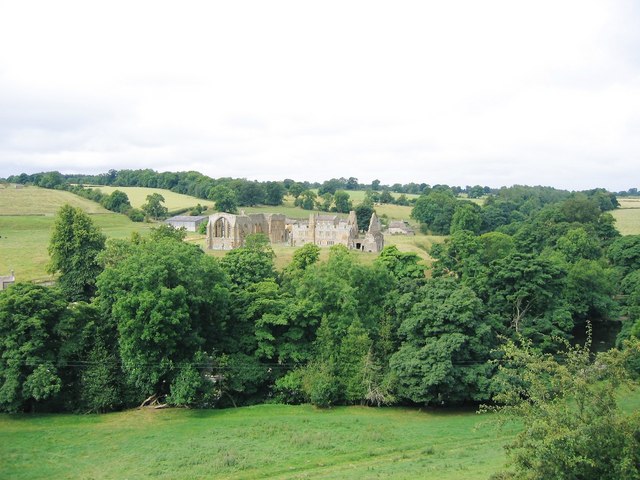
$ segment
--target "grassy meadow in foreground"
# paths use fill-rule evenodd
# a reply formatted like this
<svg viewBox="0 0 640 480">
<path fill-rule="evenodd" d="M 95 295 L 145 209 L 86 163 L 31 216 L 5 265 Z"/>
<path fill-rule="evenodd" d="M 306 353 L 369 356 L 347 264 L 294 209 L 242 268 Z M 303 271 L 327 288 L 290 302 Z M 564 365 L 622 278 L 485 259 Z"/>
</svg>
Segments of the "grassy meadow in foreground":
<svg viewBox="0 0 640 480">
<path fill-rule="evenodd" d="M 480 416 L 472 412 L 426 412 L 414 409 L 391 408 L 341 407 L 321 411 L 309 406 L 262 405 L 228 410 L 138 410 L 102 415 L 36 415 L 0 416 L 0 478 L 25 479 L 48 478 L 145 478 L 168 479 L 197 478 L 245 479 L 256 478 L 295 479 L 391 478 L 396 479 L 432 478 L 442 480 L 465 479 L 485 479 L 501 468 L 505 460 L 503 446 L 513 434 L 515 427 L 497 431 L 490 416 Z"/>
</svg>

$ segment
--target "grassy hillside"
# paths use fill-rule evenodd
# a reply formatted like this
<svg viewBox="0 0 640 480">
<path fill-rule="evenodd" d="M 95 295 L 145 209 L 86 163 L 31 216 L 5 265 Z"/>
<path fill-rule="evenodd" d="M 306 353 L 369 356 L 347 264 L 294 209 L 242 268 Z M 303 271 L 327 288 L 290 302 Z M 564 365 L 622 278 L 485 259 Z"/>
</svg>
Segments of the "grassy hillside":
<svg viewBox="0 0 640 480">
<path fill-rule="evenodd" d="M 210 207 L 213 207 L 213 202 L 186 195 L 176 193 L 166 189 L 139 187 L 120 187 L 98 186 L 92 186 L 91 188 L 98 189 L 104 193 L 109 194 L 116 190 L 124 191 L 129 198 L 131 205 L 137 209 L 147 202 L 146 197 L 154 193 L 160 193 L 165 199 L 164 205 L 168 208 L 169 211 L 185 208 L 193 207 L 199 204 Z"/>
<path fill-rule="evenodd" d="M 111 213 L 95 202 L 83 198 L 69 192 L 64 191 L 44 189 L 36 187 L 26 187 L 21 189 L 7 188 L 0 188 L 0 216 L 11 215 L 54 215 L 60 207 L 67 203 L 75 207 L 79 207 L 89 214 Z"/>
<path fill-rule="evenodd" d="M 490 426 L 476 428 L 491 419 L 471 412 L 424 412 L 416 409 L 347 407 L 319 410 L 306 406 L 263 405 L 229 410 L 139 410 L 103 415 L 84 415 L 0 416 L 0 478 L 24 479 L 47 478 L 145 478 L 168 479 L 199 478 L 242 479 L 259 478 L 282 479 L 308 478 L 341 479 L 347 478 L 436 479 L 485 479 L 504 464 L 503 445 L 512 434 L 513 429 L 501 432 Z"/>
<path fill-rule="evenodd" d="M 92 219 L 108 237 L 121 238 L 129 237 L 133 230 L 144 234 L 152 225 L 131 222 L 126 216 L 109 212 L 96 203 L 68 192 L 29 187 L 22 189 L 0 189 L 0 275 L 5 275 L 14 269 L 17 281 L 40 280 L 47 280 L 51 278 L 46 271 L 46 265 L 49 260 L 47 249 L 54 221 L 54 216 L 58 209 L 66 203 L 79 208 L 90 214 Z"/>
<path fill-rule="evenodd" d="M 634 197 L 630 198 L 618 198 L 621 207 L 611 212 L 616 220 L 616 228 L 624 235 L 636 235 L 640 234 L 640 198 Z"/>
<path fill-rule="evenodd" d="M 54 221 L 54 216 L 0 216 L 0 274 L 5 274 L 14 269 L 17 281 L 40 280 L 45 280 L 50 278 L 46 271 L 46 266 L 49 261 L 47 249 Z M 133 223 L 124 215 L 110 213 L 101 215 L 91 215 L 93 222 L 109 237 L 120 238 L 128 238 L 133 231 L 143 233 L 150 228 L 151 224 Z"/>
<path fill-rule="evenodd" d="M 349 195 L 352 200 L 356 205 L 360 203 L 364 200 L 366 194 L 366 190 L 345 190 Z M 416 194 L 404 194 L 408 199 L 417 198 L 420 196 Z M 398 193 L 390 192 L 392 197 L 396 199 L 402 195 Z M 313 189 L 317 193 L 318 189 Z"/>
<path fill-rule="evenodd" d="M 96 203 L 64 191 L 28 187 L 23 189 L 0 189 L 0 275 L 8 274 L 13 269 L 18 280 L 46 280 L 51 279 L 45 269 L 49 260 L 47 249 L 55 214 L 60 207 L 66 203 L 79 207 L 91 215 L 94 221 L 108 237 L 126 238 L 134 231 L 144 233 L 153 225 L 130 222 L 125 216 L 109 212 Z M 169 209 L 175 209 L 207 203 L 200 199 L 174 193 L 167 190 L 130 187 L 122 187 L 134 206 L 144 203 L 148 194 L 158 192 L 164 196 Z M 418 235 L 414 237 L 386 236 L 386 244 L 396 244 L 400 250 L 416 252 L 428 266 L 431 260 L 427 253 L 433 242 L 442 241 L 443 237 Z M 311 212 L 293 206 L 293 197 L 286 197 L 283 205 L 278 207 L 266 206 L 242 208 L 247 213 L 280 213 L 292 218 L 307 218 Z M 375 207 L 379 215 L 385 214 L 391 219 L 409 219 L 411 207 L 391 205 L 379 205 Z M 295 248 L 283 246 L 275 246 L 277 268 L 283 268 L 291 261 Z M 365 263 L 372 263 L 377 254 L 356 253 L 357 257 Z M 190 240 L 204 247 L 204 237 L 192 235 Z M 323 249 L 320 257 L 324 260 L 328 255 L 328 249 Z M 99 187 L 109 193 L 116 189 L 112 187 Z M 215 256 L 223 256 L 224 252 L 209 252 Z"/>
</svg>

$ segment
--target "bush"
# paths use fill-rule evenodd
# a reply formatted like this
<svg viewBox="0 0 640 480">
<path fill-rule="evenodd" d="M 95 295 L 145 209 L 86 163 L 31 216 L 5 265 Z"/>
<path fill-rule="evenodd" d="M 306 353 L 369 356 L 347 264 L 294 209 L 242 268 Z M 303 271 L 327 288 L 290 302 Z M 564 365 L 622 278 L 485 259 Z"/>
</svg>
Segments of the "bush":
<svg viewBox="0 0 640 480">
<path fill-rule="evenodd" d="M 135 222 L 142 222 L 145 220 L 145 216 L 143 212 L 139 209 L 136 208 L 132 208 L 126 212 L 127 217 L 132 221 Z"/>
<path fill-rule="evenodd" d="M 315 406 L 322 408 L 328 408 L 339 401 L 340 393 L 340 385 L 338 379 L 332 371 L 329 365 L 323 363 L 321 364 L 313 364 L 308 367 L 304 376 L 303 384 L 305 393 L 308 397 L 310 402 Z"/>
<path fill-rule="evenodd" d="M 303 384 L 305 375 L 305 369 L 298 369 L 288 373 L 284 376 L 276 380 L 273 388 L 274 394 L 274 401 L 278 403 L 291 404 L 301 404 L 309 401 L 309 399 L 305 393 Z"/>
</svg>

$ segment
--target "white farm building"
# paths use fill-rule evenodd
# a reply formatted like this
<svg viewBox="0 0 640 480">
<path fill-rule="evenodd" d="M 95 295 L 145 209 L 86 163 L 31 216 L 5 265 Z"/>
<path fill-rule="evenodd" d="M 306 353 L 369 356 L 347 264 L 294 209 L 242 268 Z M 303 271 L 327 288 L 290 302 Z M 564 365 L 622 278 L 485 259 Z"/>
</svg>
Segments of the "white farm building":
<svg viewBox="0 0 640 480">
<path fill-rule="evenodd" d="M 165 223 L 171 225 L 176 229 L 183 228 L 187 231 L 193 232 L 197 231 L 200 224 L 208 221 L 209 217 L 207 216 L 175 216 L 165 220 Z"/>
</svg>

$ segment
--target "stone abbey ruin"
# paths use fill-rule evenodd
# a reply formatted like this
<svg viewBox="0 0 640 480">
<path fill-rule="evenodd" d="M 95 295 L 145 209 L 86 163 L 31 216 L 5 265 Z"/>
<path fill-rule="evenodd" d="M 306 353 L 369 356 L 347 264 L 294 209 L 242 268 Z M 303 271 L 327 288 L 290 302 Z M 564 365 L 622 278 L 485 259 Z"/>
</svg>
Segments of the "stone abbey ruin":
<svg viewBox="0 0 640 480">
<path fill-rule="evenodd" d="M 249 234 L 261 233 L 266 234 L 272 244 L 295 246 L 301 246 L 310 243 L 323 247 L 341 244 L 350 249 L 368 252 L 380 252 L 384 246 L 384 240 L 379 219 L 375 213 L 371 217 L 368 230 L 363 236 L 359 231 L 355 212 L 351 211 L 348 217 L 344 219 L 337 215 L 329 215 L 311 214 L 308 220 L 289 219 L 283 214 L 241 214 L 217 213 L 209 217 L 206 244 L 208 249 L 221 250 L 228 250 L 244 246 L 244 240 Z"/>
</svg>

